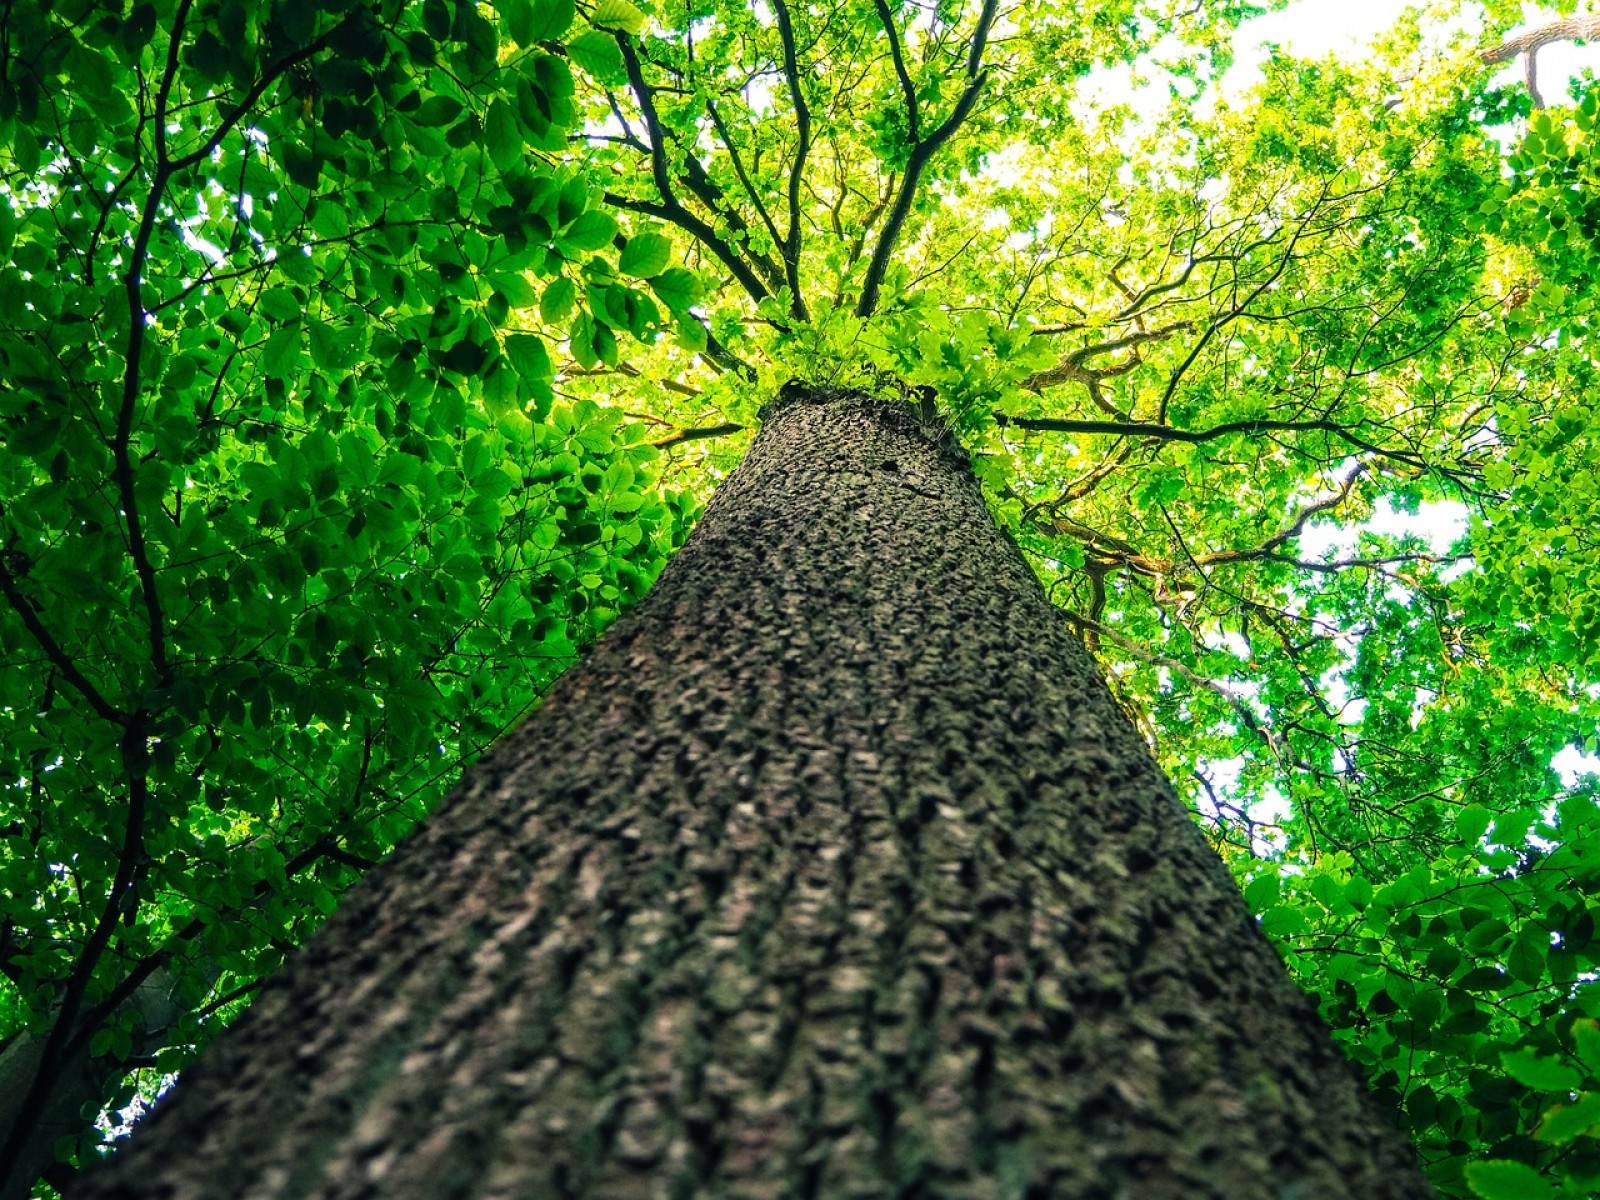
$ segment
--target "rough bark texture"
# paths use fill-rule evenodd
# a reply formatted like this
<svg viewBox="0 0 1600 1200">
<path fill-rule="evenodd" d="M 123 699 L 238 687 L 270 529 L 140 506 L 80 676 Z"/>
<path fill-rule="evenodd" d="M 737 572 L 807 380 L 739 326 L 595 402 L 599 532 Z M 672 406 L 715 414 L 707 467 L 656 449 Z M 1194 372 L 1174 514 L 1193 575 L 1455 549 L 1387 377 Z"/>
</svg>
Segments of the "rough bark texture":
<svg viewBox="0 0 1600 1200">
<path fill-rule="evenodd" d="M 850 1197 L 1302 1200 L 1428 1197 L 1409 1150 L 1334 1048 L 1214 856 L 1020 555 L 995 526 L 959 453 L 936 446 L 907 413 L 860 397 L 800 394 L 783 401 L 655 589 L 339 910 L 80 1197 Z"/>
</svg>

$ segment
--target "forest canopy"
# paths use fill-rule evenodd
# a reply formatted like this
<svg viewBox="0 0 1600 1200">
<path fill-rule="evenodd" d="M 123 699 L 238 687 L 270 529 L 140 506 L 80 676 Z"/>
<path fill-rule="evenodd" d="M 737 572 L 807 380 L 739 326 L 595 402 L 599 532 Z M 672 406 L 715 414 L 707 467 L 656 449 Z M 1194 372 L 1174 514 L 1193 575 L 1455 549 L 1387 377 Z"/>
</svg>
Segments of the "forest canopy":
<svg viewBox="0 0 1600 1200">
<path fill-rule="evenodd" d="M 1600 517 L 1593 336 L 1600 262 L 1600 84 L 1536 75 L 1519 10 L 1503 3 L 1411 10 L 1359 58 L 1270 53 L 1245 87 L 1227 73 L 1259 7 L 1231 0 L 1044 2 L 515 0 L 64 0 L 0 6 L 0 1115 L 6 1197 L 64 1183 L 173 1076 L 452 783 L 655 578 L 787 379 L 893 395 L 945 423 L 970 451 L 993 510 L 1087 645 L 1335 1035 L 1409 1133 L 1440 1196 L 1576 1200 L 1600 1189 L 1600 807 L 1593 769 L 1600 696 Z M 1546 15 L 1553 43 L 1597 31 L 1569 7 Z"/>
</svg>

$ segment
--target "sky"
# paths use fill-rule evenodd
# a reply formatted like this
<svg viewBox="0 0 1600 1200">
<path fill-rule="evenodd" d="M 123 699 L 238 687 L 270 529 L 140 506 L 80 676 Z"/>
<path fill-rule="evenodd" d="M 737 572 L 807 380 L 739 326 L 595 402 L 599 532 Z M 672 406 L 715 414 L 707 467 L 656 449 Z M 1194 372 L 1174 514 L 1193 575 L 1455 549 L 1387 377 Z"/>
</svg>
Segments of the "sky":
<svg viewBox="0 0 1600 1200">
<path fill-rule="evenodd" d="M 1406 5 L 1397 0 L 1295 0 L 1282 10 L 1246 22 L 1234 36 L 1234 63 L 1223 80 L 1223 93 L 1238 98 L 1259 78 L 1259 67 L 1267 55 L 1263 45 L 1270 42 L 1300 57 L 1319 58 L 1332 53 L 1342 58 L 1360 57 L 1372 40 L 1392 24 Z M 1546 46 L 1538 54 L 1540 88 L 1550 104 L 1567 101 L 1566 81 L 1583 66 L 1600 71 L 1600 45 L 1578 46 L 1564 43 Z M 1131 69 L 1104 72 L 1093 94 L 1107 101 L 1132 101 L 1137 112 L 1142 106 L 1138 95 L 1127 84 Z M 1524 27 L 1534 27 L 1559 19 L 1553 10 L 1526 3 Z M 1168 98 L 1163 85 L 1143 89 L 1151 115 L 1156 117 Z M 1523 68 L 1520 60 L 1506 67 L 1496 79 L 1503 84 L 1520 82 Z M 1475 7 L 1468 5 L 1456 26 L 1470 28 L 1478 23 Z M 1594 3 L 1580 1 L 1580 10 L 1588 11 Z"/>
<path fill-rule="evenodd" d="M 1371 39 L 1392 24 L 1400 8 L 1394 0 L 1296 0 L 1283 10 L 1252 20 L 1235 37 L 1236 71 L 1250 72 L 1261 59 L 1260 43 L 1275 42 L 1301 56 L 1318 57 L 1331 53 L 1342 57 L 1360 54 Z M 1583 66 L 1600 69 L 1600 45 L 1551 44 L 1539 52 L 1540 87 L 1552 104 L 1565 98 L 1562 89 L 1567 78 Z M 1525 4 L 1525 27 L 1535 27 L 1559 18 L 1552 10 Z M 1507 83 L 1521 78 L 1521 63 L 1508 67 L 1501 78 Z"/>
</svg>

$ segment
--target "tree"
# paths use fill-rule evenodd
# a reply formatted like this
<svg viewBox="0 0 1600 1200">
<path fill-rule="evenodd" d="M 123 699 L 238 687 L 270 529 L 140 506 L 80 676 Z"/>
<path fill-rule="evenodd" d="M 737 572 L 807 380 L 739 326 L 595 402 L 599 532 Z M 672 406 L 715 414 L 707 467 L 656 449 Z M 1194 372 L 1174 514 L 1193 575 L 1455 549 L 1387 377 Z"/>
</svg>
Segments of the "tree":
<svg viewBox="0 0 1600 1200">
<path fill-rule="evenodd" d="M 55 1154 L 88 1155 L 99 1133 L 57 1141 L 93 1095 L 117 1107 L 160 1086 L 443 789 L 651 579 L 737 453 L 759 403 L 789 376 L 923 395 L 972 452 L 992 509 L 1078 629 L 1344 1044 L 1406 1121 L 1440 1190 L 1501 1198 L 1540 1170 L 1581 1190 L 1598 1169 L 1583 1088 L 1592 1088 L 1594 793 L 1552 772 L 1552 755 L 1592 731 L 1596 611 L 1588 558 L 1588 107 L 1535 117 L 1505 183 L 1491 127 L 1526 113 L 1526 96 L 1486 86 L 1475 45 L 1424 55 L 1419 22 L 1401 25 L 1361 68 L 1275 56 L 1247 101 L 1213 100 L 1239 10 L 901 8 L 637 9 L 627 4 L 248 6 L 194 1 L 106 13 L 86 3 L 6 14 L 0 94 L 4 511 L 6 777 L 0 858 L 6 1078 L 33 1076 L 24 1108 L 3 1111 L 18 1189 Z M 1174 52 L 1173 100 L 1156 127 L 1082 99 L 1105 63 L 1152 72 Z M 1460 502 L 1475 522 L 1449 550 L 1373 530 L 1368 515 Z M 1300 548 L 1332 520 L 1353 530 L 1346 551 Z M 49 1095 L 64 1114 L 57 1130 L 30 1126 Z"/>
<path fill-rule="evenodd" d="M 990 517 L 959 450 L 937 445 L 901 408 L 797 387 L 768 417 L 761 436 L 650 594 L 340 910 L 183 1082 L 125 1155 L 74 1195 L 698 1195 L 1429 1196 L 1399 1134 L 1343 1061 L 1064 620 Z"/>
</svg>

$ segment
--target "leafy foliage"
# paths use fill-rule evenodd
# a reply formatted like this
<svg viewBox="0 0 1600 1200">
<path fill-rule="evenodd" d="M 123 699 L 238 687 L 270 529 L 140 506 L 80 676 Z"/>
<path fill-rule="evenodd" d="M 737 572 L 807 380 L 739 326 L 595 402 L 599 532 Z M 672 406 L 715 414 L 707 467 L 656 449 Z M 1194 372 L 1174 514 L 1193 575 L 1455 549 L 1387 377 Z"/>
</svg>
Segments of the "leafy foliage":
<svg viewBox="0 0 1600 1200">
<path fill-rule="evenodd" d="M 0 891 L 6 896 L 0 1026 L 46 1039 L 44 1078 L 80 1053 L 168 1072 L 309 930 L 362 868 L 381 857 L 449 783 L 654 576 L 697 502 L 653 483 L 655 451 L 614 411 L 554 394 L 552 356 L 527 313 L 555 288 L 581 281 L 610 300 L 588 325 L 593 340 L 652 329 L 658 311 L 608 256 L 615 228 L 582 176 L 552 160 L 575 113 L 568 59 L 546 47 L 573 19 L 546 5 L 503 14 L 511 39 L 471 6 L 376 4 L 251 6 L 184 0 L 119 14 L 83 3 L 7 10 L 0 310 L 4 622 Z M 155 1027 L 133 997 L 153 978 L 182 1014 Z M 101 1101 L 121 1106 L 137 1084 L 131 1076 Z"/>
<path fill-rule="evenodd" d="M 1339 1037 L 1408 1127 L 1442 1196 L 1584 1196 L 1600 1185 L 1599 809 L 1593 778 L 1551 765 L 1595 745 L 1600 617 L 1591 337 L 1600 228 L 1592 90 L 1565 110 L 1492 86 L 1475 45 L 1408 16 L 1358 65 L 1271 54 L 1247 95 L 1222 86 L 1245 5 L 837 3 L 831 6 L 353 0 L 321 5 L 164 0 L 124 10 L 71 1 L 6 10 L 0 95 L 0 591 L 0 754 L 1 1029 L 45 1044 L 41 1089 L 74 1053 L 98 1063 L 112 1110 L 174 1071 L 461 770 L 655 577 L 775 385 L 794 375 L 905 394 L 940 414 L 969 444 L 994 508 L 1091 648 Z M 1134 75 L 1159 80 L 1156 91 L 1104 97 Z M 80 1159 L 101 1136 L 86 1128 L 61 1156 Z M 145 1000 L 154 985 L 178 1010 L 158 1020 Z"/>
</svg>

